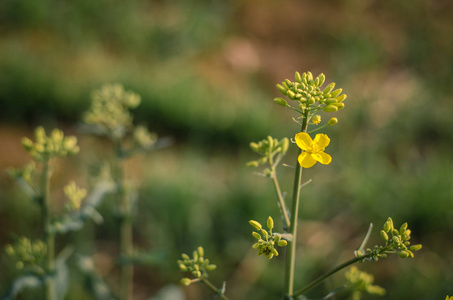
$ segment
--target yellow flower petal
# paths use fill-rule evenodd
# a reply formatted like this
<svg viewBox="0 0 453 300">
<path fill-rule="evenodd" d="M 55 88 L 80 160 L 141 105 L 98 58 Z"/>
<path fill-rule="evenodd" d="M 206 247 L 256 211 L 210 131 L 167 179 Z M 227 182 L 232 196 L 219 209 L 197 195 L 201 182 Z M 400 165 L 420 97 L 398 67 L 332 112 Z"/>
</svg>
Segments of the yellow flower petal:
<svg viewBox="0 0 453 300">
<path fill-rule="evenodd" d="M 328 154 L 324 152 L 318 152 L 320 153 L 312 154 L 312 155 L 315 160 L 321 163 L 326 165 L 331 163 L 332 159 L 332 157 Z"/>
<path fill-rule="evenodd" d="M 313 141 L 317 148 L 325 148 L 329 145 L 330 141 L 330 138 L 325 134 L 317 134 L 314 140 Z"/>
<path fill-rule="evenodd" d="M 313 166 L 316 162 L 316 161 L 311 154 L 307 152 L 304 152 L 300 154 L 298 158 L 299 164 L 304 168 L 309 168 Z"/>
<path fill-rule="evenodd" d="M 301 133 L 297 133 L 295 137 L 296 143 L 300 149 L 307 151 L 308 150 L 312 147 L 312 143 L 313 141 L 311 137 L 306 133 L 304 132 L 299 132 Z"/>
</svg>

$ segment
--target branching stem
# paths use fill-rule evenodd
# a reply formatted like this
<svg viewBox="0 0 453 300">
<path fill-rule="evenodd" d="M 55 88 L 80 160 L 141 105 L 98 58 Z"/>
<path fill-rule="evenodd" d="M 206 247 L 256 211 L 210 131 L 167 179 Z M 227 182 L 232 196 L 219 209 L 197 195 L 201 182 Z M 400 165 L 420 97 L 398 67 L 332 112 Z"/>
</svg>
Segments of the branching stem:
<svg viewBox="0 0 453 300">
<path fill-rule="evenodd" d="M 203 277 L 199 279 L 210 289 L 215 293 L 219 295 L 220 299 L 225 300 L 229 300 L 221 291 L 221 289 L 217 289 L 210 281 Z"/>
</svg>

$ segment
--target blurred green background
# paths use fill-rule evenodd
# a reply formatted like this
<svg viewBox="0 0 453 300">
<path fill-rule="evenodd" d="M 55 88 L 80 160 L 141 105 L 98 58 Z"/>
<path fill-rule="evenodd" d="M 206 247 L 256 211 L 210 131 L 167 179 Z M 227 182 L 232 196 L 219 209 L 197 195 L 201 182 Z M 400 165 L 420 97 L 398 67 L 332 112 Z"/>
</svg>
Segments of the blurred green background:
<svg viewBox="0 0 453 300">
<path fill-rule="evenodd" d="M 374 274 L 376 283 L 388 289 L 385 299 L 441 299 L 453 294 L 453 117 L 452 95 L 453 57 L 453 3 L 449 0 L 380 1 L 366 0 L 320 1 L 220 0 L 179 1 L 53 0 L 1 0 L 0 5 L 0 219 L 0 247 L 12 242 L 12 236 L 25 235 L 39 239 L 39 210 L 6 175 L 5 168 L 22 166 L 30 159 L 20 145 L 20 137 L 30 135 L 36 126 L 59 127 L 80 137 L 81 154 L 64 162 L 52 186 L 58 191 L 71 178 L 86 186 L 90 166 L 108 155 L 108 144 L 77 131 L 81 115 L 88 108 L 91 91 L 108 82 L 117 82 L 142 95 L 142 104 L 134 112 L 136 122 L 146 124 L 161 136 L 171 137 L 174 142 L 171 147 L 128 161 L 128 176 L 142 182 L 134 237 L 137 247 L 151 250 L 163 257 L 136 269 L 135 299 L 177 299 L 181 291 L 187 299 L 213 299 L 204 286 L 176 287 L 181 276 L 175 262 L 181 252 L 190 252 L 200 245 L 204 245 L 206 256 L 219 267 L 212 275 L 212 281 L 219 286 L 226 279 L 229 299 L 280 299 L 284 254 L 269 262 L 251 251 L 253 240 L 248 220 L 253 219 L 264 222 L 269 214 L 278 219 L 276 199 L 270 181 L 254 175 L 244 164 L 255 157 L 248 147 L 249 142 L 261 140 L 270 134 L 278 138 L 294 136 L 299 127 L 290 119 L 295 115 L 272 102 L 279 94 L 274 85 L 288 78 L 293 80 L 294 71 L 322 72 L 348 95 L 345 109 L 335 114 L 340 123 L 325 130 L 332 140 L 327 152 L 334 158 L 328 167 L 319 165 L 304 172 L 304 178 L 314 181 L 302 190 L 301 217 L 296 287 L 352 256 L 372 221 L 378 229 L 390 215 L 397 225 L 407 221 L 413 233 L 413 243 L 423 243 L 423 248 L 412 260 L 393 257 L 377 262 L 359 265 L 361 269 Z M 116 254 L 117 225 L 111 200 L 106 199 L 101 209 L 106 221 L 100 226 L 89 224 L 82 232 L 61 238 L 61 244 L 73 241 L 81 253 L 94 255 L 97 267 L 111 287 L 118 283 L 113 261 Z M 16 274 L 6 255 L 1 253 L 0 294 L 4 293 Z M 344 275 L 340 273 L 308 294 L 318 299 L 344 282 Z M 90 299 L 74 271 L 69 299 Z M 292 169 L 282 167 L 279 171 L 282 189 L 291 191 Z M 296 149 L 291 150 L 284 163 L 294 164 Z M 376 229 L 369 246 L 380 240 Z M 24 293 L 19 299 L 33 299 L 33 293 Z"/>
</svg>

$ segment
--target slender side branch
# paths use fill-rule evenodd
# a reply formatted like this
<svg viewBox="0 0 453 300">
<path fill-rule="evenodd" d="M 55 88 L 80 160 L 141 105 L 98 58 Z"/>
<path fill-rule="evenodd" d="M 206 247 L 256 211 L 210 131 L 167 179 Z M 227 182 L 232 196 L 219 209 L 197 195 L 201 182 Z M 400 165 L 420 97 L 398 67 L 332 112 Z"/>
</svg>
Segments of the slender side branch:
<svg viewBox="0 0 453 300">
<path fill-rule="evenodd" d="M 278 197 L 282 211 L 284 218 L 285 218 L 286 228 L 290 229 L 290 221 L 288 215 L 287 208 L 286 210 L 286 205 L 284 201 L 278 181 L 276 177 L 275 172 L 271 177 L 272 180 Z"/>
<path fill-rule="evenodd" d="M 211 282 L 206 279 L 207 278 L 201 277 L 203 278 L 200 278 L 203 283 L 210 289 L 215 293 L 219 295 L 220 299 L 225 300 L 229 300 L 226 296 L 222 294 L 221 289 L 217 289 Z"/>
<path fill-rule="evenodd" d="M 328 272 L 320 276 L 311 282 L 301 289 L 295 292 L 292 296 L 292 297 L 296 297 L 302 295 L 332 275 L 346 267 L 357 262 L 373 256 L 373 252 L 365 255 L 356 257 L 347 261 Z"/>
<path fill-rule="evenodd" d="M 45 239 L 47 247 L 46 265 L 48 276 L 46 280 L 45 289 L 45 298 L 48 300 L 56 300 L 55 289 L 55 282 L 54 278 L 55 266 L 55 235 L 50 231 L 51 223 L 51 200 L 49 195 L 50 187 L 50 159 L 48 158 L 43 161 L 43 168 L 41 181 L 42 211 L 43 226 Z"/>
</svg>

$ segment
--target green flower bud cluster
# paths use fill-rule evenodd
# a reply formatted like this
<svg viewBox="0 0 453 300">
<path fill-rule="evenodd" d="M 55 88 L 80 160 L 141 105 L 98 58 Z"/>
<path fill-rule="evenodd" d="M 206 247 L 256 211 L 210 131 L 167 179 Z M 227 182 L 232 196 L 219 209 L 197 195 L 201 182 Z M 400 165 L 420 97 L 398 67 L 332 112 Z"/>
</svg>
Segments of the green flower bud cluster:
<svg viewBox="0 0 453 300">
<path fill-rule="evenodd" d="M 340 95 L 343 89 L 338 89 L 334 90 L 335 83 L 331 83 L 321 90 L 321 88 L 325 81 L 325 75 L 321 73 L 318 77 L 314 78 L 311 72 L 305 72 L 301 75 L 298 71 L 295 74 L 295 81 L 293 82 L 287 79 L 280 84 L 277 84 L 277 89 L 291 100 L 297 101 L 300 108 L 313 107 L 313 108 L 322 109 L 327 112 L 333 112 L 345 107 L 343 102 L 348 96 L 344 94 Z M 283 106 L 288 106 L 287 102 L 282 98 L 277 98 L 273 100 Z"/>
<path fill-rule="evenodd" d="M 150 133 L 148 130 L 145 126 L 137 126 L 134 130 L 133 134 L 134 140 L 137 146 L 146 150 L 150 149 L 154 146 L 157 141 L 157 134 L 153 133 Z"/>
<path fill-rule="evenodd" d="M 374 280 L 374 276 L 368 273 L 360 271 L 356 266 L 352 266 L 349 271 L 344 274 L 347 280 L 347 284 L 346 285 L 349 289 L 353 291 L 353 299 L 360 299 L 360 295 L 363 293 L 367 293 L 372 295 L 381 296 L 385 295 L 386 291 L 385 289 L 377 285 L 373 285 Z"/>
<path fill-rule="evenodd" d="M 273 173 L 274 163 L 278 162 L 281 157 L 286 154 L 289 147 L 289 142 L 288 138 L 284 138 L 280 140 L 268 136 L 267 138 L 263 140 L 258 142 L 253 142 L 249 144 L 252 150 L 262 156 L 261 158 L 255 161 L 251 161 L 247 163 L 247 166 L 253 167 L 257 167 L 260 165 L 268 163 L 271 165 L 271 169 L 267 169 L 263 172 L 269 176 Z M 277 156 L 277 159 L 274 158 Z"/>
<path fill-rule="evenodd" d="M 33 182 L 32 177 L 36 168 L 36 165 L 34 161 L 32 161 L 24 167 L 19 169 L 16 169 L 12 168 L 8 170 L 9 174 L 12 178 L 21 179 L 25 181 L 29 186 L 33 186 Z"/>
<path fill-rule="evenodd" d="M 267 226 L 269 231 L 265 230 L 259 222 L 252 220 L 249 221 L 250 225 L 252 225 L 257 231 L 252 232 L 253 237 L 258 240 L 255 244 L 251 247 L 258 250 L 258 255 L 260 256 L 264 254 L 271 260 L 274 256 L 278 256 L 279 254 L 275 247 L 277 243 L 277 245 L 281 247 L 285 247 L 287 245 L 287 241 L 282 239 L 280 235 L 272 232 L 273 226 L 274 228 L 274 223 L 273 219 L 269 215 L 267 222 Z"/>
<path fill-rule="evenodd" d="M 411 231 L 408 227 L 407 223 L 402 224 L 399 229 L 394 228 L 393 220 L 389 217 L 387 221 L 384 223 L 383 230 L 380 231 L 380 235 L 385 242 L 385 246 L 375 246 L 374 249 L 366 249 L 366 254 L 372 254 L 372 259 L 377 261 L 379 257 L 387 258 L 387 254 L 397 253 L 401 258 L 413 258 L 414 256 L 413 252 L 420 250 L 423 246 L 420 244 L 414 245 L 410 245 Z"/>
<path fill-rule="evenodd" d="M 10 244 L 5 247 L 5 251 L 8 256 L 12 257 L 15 261 L 16 268 L 20 270 L 26 270 L 34 272 L 38 274 L 44 274 L 44 267 L 43 267 L 47 251 L 47 247 L 45 243 L 40 240 L 32 241 L 25 237 L 19 237 L 15 245 L 10 245 Z"/>
<path fill-rule="evenodd" d="M 132 127 L 132 116 L 129 110 L 135 108 L 140 104 L 141 100 L 140 96 L 138 94 L 125 90 L 123 86 L 119 84 L 107 84 L 92 93 L 92 101 L 90 109 L 84 114 L 84 122 L 88 124 L 94 125 L 104 134 L 117 138 L 123 137 L 128 130 Z"/>
<path fill-rule="evenodd" d="M 77 138 L 74 136 L 69 136 L 65 137 L 63 131 L 58 129 L 54 129 L 48 137 L 43 127 L 38 127 L 35 131 L 35 138 L 36 142 L 34 142 L 30 139 L 25 137 L 22 140 L 22 144 L 26 151 L 28 151 L 33 158 L 38 161 L 41 161 L 49 159 L 53 157 L 63 157 L 73 155 L 79 152 L 79 147 L 77 144 Z"/>
<path fill-rule="evenodd" d="M 71 181 L 69 184 L 64 187 L 64 192 L 69 202 L 67 205 L 67 209 L 70 211 L 76 211 L 80 209 L 82 200 L 86 197 L 87 193 L 86 189 L 78 188 L 74 181 Z"/>
<path fill-rule="evenodd" d="M 181 271 L 191 273 L 191 275 L 195 277 L 195 279 L 191 279 L 186 277 L 181 279 L 180 283 L 187 286 L 192 283 L 199 280 L 201 278 L 208 278 L 208 272 L 216 269 L 216 265 L 209 263 L 209 259 L 204 259 L 204 250 L 200 245 L 193 253 L 192 259 L 186 254 L 182 253 L 182 260 L 178 260 L 177 262 Z"/>
</svg>

